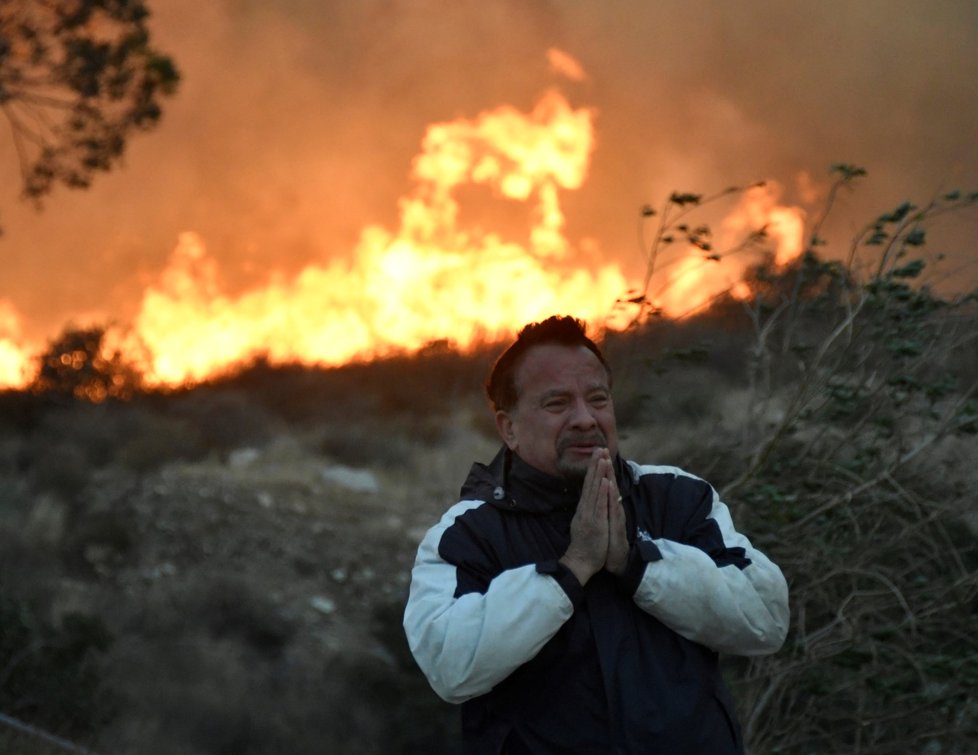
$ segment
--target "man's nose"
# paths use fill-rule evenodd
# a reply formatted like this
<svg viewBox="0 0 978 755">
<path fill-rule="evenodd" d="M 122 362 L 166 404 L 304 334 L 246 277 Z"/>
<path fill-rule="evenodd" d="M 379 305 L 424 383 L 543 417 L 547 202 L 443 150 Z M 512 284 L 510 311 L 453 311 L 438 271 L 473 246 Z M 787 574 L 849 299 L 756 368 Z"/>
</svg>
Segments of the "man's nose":
<svg viewBox="0 0 978 755">
<path fill-rule="evenodd" d="M 596 426 L 597 423 L 591 406 L 585 400 L 581 399 L 574 403 L 573 411 L 571 417 L 571 424 L 575 427 L 580 427 L 584 428 Z"/>
</svg>

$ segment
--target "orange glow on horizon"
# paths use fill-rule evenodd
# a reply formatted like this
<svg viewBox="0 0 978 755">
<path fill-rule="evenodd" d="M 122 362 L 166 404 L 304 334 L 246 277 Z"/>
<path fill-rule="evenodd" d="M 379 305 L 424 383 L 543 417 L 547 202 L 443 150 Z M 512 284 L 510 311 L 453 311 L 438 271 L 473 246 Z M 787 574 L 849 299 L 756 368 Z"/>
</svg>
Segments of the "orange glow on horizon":
<svg viewBox="0 0 978 755">
<path fill-rule="evenodd" d="M 148 385 L 173 386 L 201 381 L 262 356 L 273 364 L 298 363 L 328 367 L 405 351 L 413 352 L 436 340 L 463 350 L 484 341 L 510 336 L 526 323 L 557 313 L 571 314 L 593 324 L 608 324 L 616 301 L 627 293 L 630 283 L 616 261 L 582 267 L 578 250 L 566 234 L 561 195 L 584 185 L 595 144 L 595 111 L 574 107 L 556 89 L 543 94 L 529 113 L 504 105 L 475 116 L 429 125 L 411 167 L 411 190 L 398 202 L 399 222 L 394 231 L 373 224 L 363 229 L 350 261 L 312 262 L 291 279 L 274 273 L 264 285 L 233 297 L 222 290 L 221 271 L 197 233 L 183 232 L 160 277 L 144 291 L 139 310 L 128 329 L 111 331 L 112 347 L 141 366 Z M 682 316 L 724 290 L 743 297 L 749 293 L 739 279 L 747 263 L 722 267 L 690 253 L 665 272 L 653 302 L 667 316 Z M 725 233 L 766 226 L 781 264 L 800 253 L 802 211 L 777 205 L 778 193 L 751 190 L 724 223 Z M 500 200 L 526 205 L 529 225 L 514 238 L 461 221 L 460 188 L 479 186 Z M 13 308 L 0 300 L 0 385 L 23 387 L 31 382 L 27 349 L 18 344 L 19 320 Z M 551 54 L 551 64 L 569 66 L 574 59 Z"/>
</svg>

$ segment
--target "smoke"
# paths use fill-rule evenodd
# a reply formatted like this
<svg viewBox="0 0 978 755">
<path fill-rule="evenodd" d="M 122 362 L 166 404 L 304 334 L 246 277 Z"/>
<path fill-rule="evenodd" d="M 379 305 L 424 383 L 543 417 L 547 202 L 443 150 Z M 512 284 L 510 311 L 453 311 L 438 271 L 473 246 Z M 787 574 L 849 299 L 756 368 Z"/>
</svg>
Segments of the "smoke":
<svg viewBox="0 0 978 755">
<path fill-rule="evenodd" d="M 6 143 L 0 150 L 0 221 L 3 225 L 0 312 L 29 339 L 48 338 L 69 322 L 129 321 L 165 266 L 182 232 L 194 231 L 217 262 L 221 286 L 231 294 L 295 275 L 307 265 L 348 261 L 367 225 L 393 228 L 427 124 L 480 113 L 506 103 L 527 111 L 546 88 L 559 87 L 575 105 L 596 110 L 597 144 L 585 185 L 562 198 L 567 234 L 598 261 L 614 260 L 636 275 L 642 267 L 635 231 L 640 206 L 659 203 L 673 190 L 707 192 L 772 178 L 785 188 L 781 201 L 809 210 L 826 188 L 828 165 L 841 160 L 863 165 L 870 173 L 857 192 L 842 197 L 838 236 L 908 198 L 920 201 L 951 188 L 978 189 L 978 96 L 978 6 L 968 0 L 928 4 L 907 0 L 837 0 L 803 5 L 762 0 L 733 4 L 712 0 L 622 1 L 611 3 L 439 0 L 367 0 L 355 3 L 155 0 L 151 25 L 158 45 L 173 56 L 185 77 L 158 130 L 132 140 L 124 165 L 82 192 L 55 191 L 40 214 L 17 199 L 17 166 Z M 472 192 L 472 218 L 510 223 L 514 211 L 483 192 Z M 974 237 L 975 221 L 966 219 L 965 237 Z"/>
</svg>

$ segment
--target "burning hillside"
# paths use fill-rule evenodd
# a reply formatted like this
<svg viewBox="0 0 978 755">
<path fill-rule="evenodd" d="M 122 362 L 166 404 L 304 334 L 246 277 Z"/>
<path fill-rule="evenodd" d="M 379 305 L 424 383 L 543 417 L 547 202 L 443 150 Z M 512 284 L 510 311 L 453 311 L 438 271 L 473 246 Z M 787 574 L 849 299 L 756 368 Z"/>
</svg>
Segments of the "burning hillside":
<svg viewBox="0 0 978 755">
<path fill-rule="evenodd" d="M 138 311 L 130 326 L 111 330 L 107 342 L 128 361 L 142 366 L 147 384 L 174 385 L 197 381 L 260 356 L 275 364 L 335 365 L 402 351 L 412 352 L 435 340 L 463 349 L 513 332 L 526 322 L 561 311 L 610 328 L 615 304 L 637 287 L 625 270 L 590 239 L 569 239 L 561 195 L 580 189 L 587 179 L 591 157 L 598 145 L 596 110 L 573 105 L 562 92 L 550 88 L 527 113 L 505 104 L 477 115 L 429 125 L 410 169 L 411 189 L 399 201 L 397 227 L 392 230 L 373 224 L 362 230 L 358 244 L 347 260 L 311 261 L 293 277 L 271 270 L 262 285 L 234 295 L 222 287 L 222 271 L 198 233 L 182 233 L 165 269 L 144 291 Z M 723 290 L 745 295 L 737 285 L 748 259 L 725 259 L 701 240 L 689 237 L 671 249 L 673 256 L 656 271 L 656 285 L 645 290 L 650 306 L 669 317 L 695 310 Z M 717 246 L 734 246 L 736 238 L 763 228 L 777 247 L 778 262 L 785 262 L 800 253 L 802 211 L 778 206 L 778 190 L 759 186 L 742 194 L 740 205 L 724 220 Z M 31 345 L 18 342 L 18 314 L 8 303 L 0 313 L 0 384 L 18 388 L 35 377 Z M 500 204 L 507 211 L 488 216 L 510 219 L 493 228 L 469 216 L 470 204 Z M 568 54 L 550 51 L 551 64 L 578 77 L 586 75 Z"/>
</svg>

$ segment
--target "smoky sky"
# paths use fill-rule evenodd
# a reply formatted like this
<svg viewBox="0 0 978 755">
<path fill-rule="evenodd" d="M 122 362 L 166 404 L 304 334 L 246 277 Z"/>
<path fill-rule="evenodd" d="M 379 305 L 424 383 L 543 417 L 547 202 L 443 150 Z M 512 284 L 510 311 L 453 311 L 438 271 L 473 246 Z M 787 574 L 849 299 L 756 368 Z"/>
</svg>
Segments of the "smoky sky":
<svg viewBox="0 0 978 755">
<path fill-rule="evenodd" d="M 635 230 L 640 206 L 660 203 L 673 189 L 706 193 L 767 178 L 784 187 L 782 201 L 814 213 L 833 162 L 864 165 L 869 176 L 840 198 L 835 231 L 841 236 L 906 199 L 920 203 L 951 189 L 978 190 L 978 4 L 971 1 L 868 0 L 809 3 L 703 0 L 518 1 L 422 0 L 272 0 L 150 0 L 155 44 L 173 57 L 184 76 L 178 94 L 165 103 L 161 126 L 130 141 L 123 164 L 83 191 L 56 190 L 38 211 L 18 199 L 18 169 L 5 131 L 0 140 L 1 295 L 19 311 L 28 338 L 50 336 L 70 321 L 127 321 L 166 262 L 181 231 L 196 231 L 219 262 L 223 284 L 230 293 L 351 253 L 365 225 L 396 226 L 398 198 L 410 191 L 409 169 L 427 125 L 510 105 L 528 111 L 547 88 L 558 87 L 575 106 L 595 109 L 597 141 L 585 187 L 562 197 L 570 240 L 594 239 L 601 254 L 636 273 L 641 265 Z M 945 240 L 955 268 L 978 280 L 973 243 L 978 227 L 974 215 L 956 218 Z M 547 67 L 546 51 L 553 46 L 575 57 L 589 76 L 582 82 L 562 78 Z"/>
</svg>

